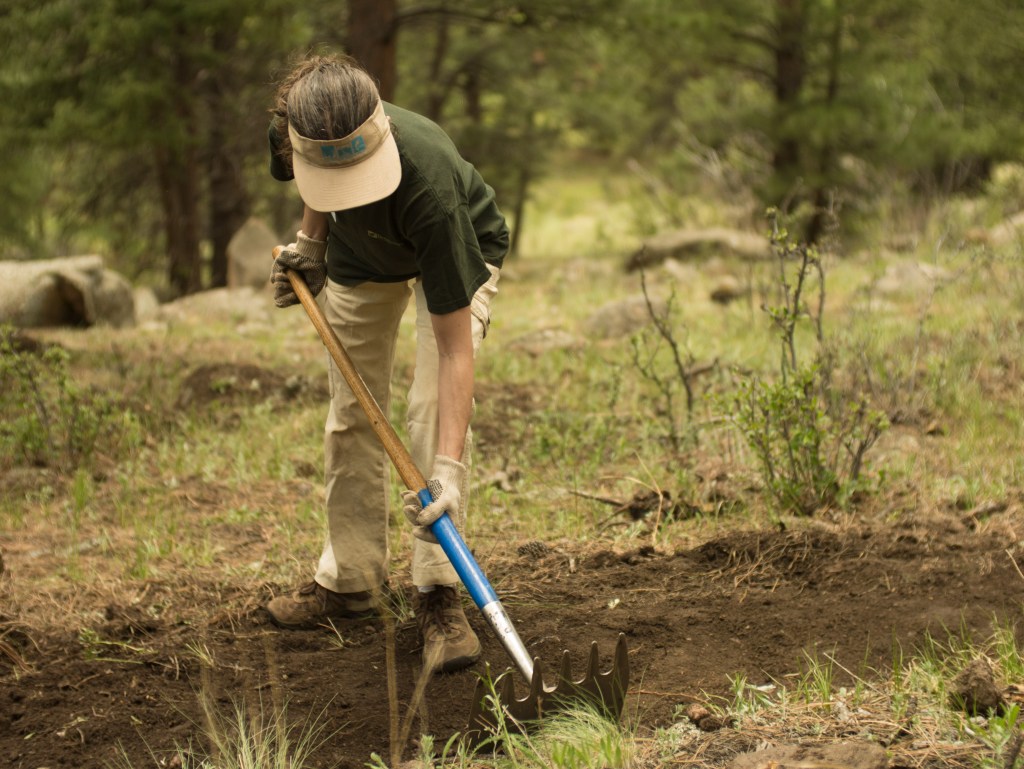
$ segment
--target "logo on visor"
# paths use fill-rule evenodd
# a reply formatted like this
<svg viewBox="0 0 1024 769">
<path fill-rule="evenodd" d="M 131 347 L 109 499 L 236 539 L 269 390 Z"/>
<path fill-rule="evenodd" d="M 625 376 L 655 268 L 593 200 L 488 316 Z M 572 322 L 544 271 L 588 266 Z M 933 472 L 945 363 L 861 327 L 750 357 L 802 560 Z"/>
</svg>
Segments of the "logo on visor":
<svg viewBox="0 0 1024 769">
<path fill-rule="evenodd" d="M 336 147 L 332 145 L 322 145 L 320 148 L 323 159 L 334 160 L 346 160 L 351 158 L 366 150 L 366 142 L 362 136 L 357 136 L 351 140 L 348 144 Z"/>
</svg>

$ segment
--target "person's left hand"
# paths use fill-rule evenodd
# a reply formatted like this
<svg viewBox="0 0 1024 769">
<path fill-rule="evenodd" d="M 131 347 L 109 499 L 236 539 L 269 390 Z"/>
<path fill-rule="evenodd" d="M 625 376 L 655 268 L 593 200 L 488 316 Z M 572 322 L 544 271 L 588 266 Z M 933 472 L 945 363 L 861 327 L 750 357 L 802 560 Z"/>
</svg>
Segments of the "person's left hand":
<svg viewBox="0 0 1024 769">
<path fill-rule="evenodd" d="M 282 308 L 300 303 L 285 272 L 285 268 L 295 270 L 301 274 L 313 296 L 317 296 L 323 289 L 327 281 L 327 271 L 326 260 L 327 242 L 311 239 L 300 230 L 295 243 L 290 244 L 282 249 L 272 265 L 270 280 L 274 290 L 274 300 L 277 307 Z"/>
<path fill-rule="evenodd" d="M 454 522 L 457 528 L 461 528 L 461 490 L 465 481 L 467 469 L 463 464 L 447 456 L 436 455 L 431 479 L 427 481 L 427 487 L 434 501 L 424 509 L 421 504 L 416 491 L 406 490 L 402 492 L 404 514 L 413 525 L 413 535 L 424 541 L 437 544 L 437 540 L 428 527 L 446 511 Z"/>
</svg>

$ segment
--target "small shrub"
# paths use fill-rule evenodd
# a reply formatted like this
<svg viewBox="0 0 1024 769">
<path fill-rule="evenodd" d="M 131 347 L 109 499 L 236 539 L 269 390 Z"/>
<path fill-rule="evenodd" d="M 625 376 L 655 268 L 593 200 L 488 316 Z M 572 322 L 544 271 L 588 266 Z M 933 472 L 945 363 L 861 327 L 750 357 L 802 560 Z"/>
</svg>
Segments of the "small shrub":
<svg viewBox="0 0 1024 769">
<path fill-rule="evenodd" d="M 736 391 L 726 398 L 726 406 L 758 461 L 765 484 L 777 505 L 785 511 L 807 515 L 838 502 L 858 484 L 865 456 L 887 426 L 885 415 L 871 408 L 862 393 L 837 393 L 837 357 L 826 341 L 822 323 L 825 300 L 823 266 L 815 250 L 807 246 L 793 244 L 772 213 L 772 245 L 778 261 L 778 305 L 764 307 L 778 333 L 780 348 L 778 376 L 766 377 L 756 373 L 739 375 Z M 813 364 L 801 362 L 796 337 L 799 326 L 812 323 L 818 349 Z M 812 313 L 805 296 L 817 287 L 817 308 Z"/>
<path fill-rule="evenodd" d="M 78 381 L 70 371 L 68 351 L 54 345 L 39 351 L 25 349 L 12 327 L 0 327 L 0 463 L 52 467 L 67 473 L 90 462 L 99 450 L 113 451 L 126 438 L 138 438 L 138 424 L 131 412 L 124 409 L 109 395 Z"/>
</svg>

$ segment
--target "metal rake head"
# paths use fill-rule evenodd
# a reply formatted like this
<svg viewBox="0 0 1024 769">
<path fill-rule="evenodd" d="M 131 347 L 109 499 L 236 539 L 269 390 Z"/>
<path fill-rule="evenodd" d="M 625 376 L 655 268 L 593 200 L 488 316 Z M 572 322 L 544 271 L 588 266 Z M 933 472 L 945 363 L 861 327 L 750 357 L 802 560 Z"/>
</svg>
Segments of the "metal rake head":
<svg viewBox="0 0 1024 769">
<path fill-rule="evenodd" d="M 510 730 L 521 731 L 550 714 L 579 707 L 592 707 L 612 720 L 618 720 L 622 711 L 629 682 L 629 662 L 625 634 L 619 634 L 611 668 L 605 672 L 599 671 L 599 655 L 597 642 L 592 643 L 584 677 L 577 680 L 573 678 L 570 654 L 564 650 L 556 683 L 550 688 L 544 685 L 539 659 L 534 660 L 533 675 L 527 696 L 520 700 L 516 695 L 514 678 L 511 671 L 501 676 L 493 689 L 485 682 L 489 677 L 489 665 L 485 678 L 478 681 L 466 736 L 471 745 L 479 745 L 497 731 L 499 721 Z M 496 707 L 500 707 L 501 713 L 496 713 Z"/>
</svg>

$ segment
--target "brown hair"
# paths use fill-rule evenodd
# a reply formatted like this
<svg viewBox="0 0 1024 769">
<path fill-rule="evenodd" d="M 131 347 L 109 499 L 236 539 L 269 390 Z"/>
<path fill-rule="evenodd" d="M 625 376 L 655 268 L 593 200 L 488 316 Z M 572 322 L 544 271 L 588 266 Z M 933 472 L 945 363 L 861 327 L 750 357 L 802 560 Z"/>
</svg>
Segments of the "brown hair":
<svg viewBox="0 0 1024 769">
<path fill-rule="evenodd" d="M 380 98 L 377 86 L 373 78 L 350 57 L 343 55 L 311 55 L 299 63 L 278 83 L 272 115 L 272 122 L 278 138 L 277 154 L 290 167 L 292 150 L 288 132 L 289 123 L 302 136 L 319 140 L 342 138 L 356 130 L 373 112 Z"/>
</svg>

